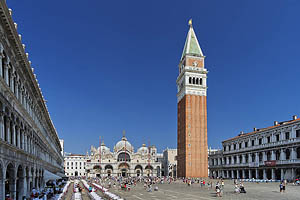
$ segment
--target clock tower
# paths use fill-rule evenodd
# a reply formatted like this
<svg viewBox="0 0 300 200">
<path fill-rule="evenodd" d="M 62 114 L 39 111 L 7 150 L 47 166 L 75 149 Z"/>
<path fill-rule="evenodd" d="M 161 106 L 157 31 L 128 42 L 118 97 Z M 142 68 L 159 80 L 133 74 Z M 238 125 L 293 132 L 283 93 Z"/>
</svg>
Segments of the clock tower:
<svg viewBox="0 0 300 200">
<path fill-rule="evenodd" d="M 178 136 L 177 141 L 177 149 L 178 153 L 177 158 L 177 164 L 178 177 L 208 177 L 208 156 L 207 133 L 207 80 L 206 82 L 208 70 L 203 66 L 205 57 L 201 49 L 192 25 L 191 19 L 189 22 L 189 29 L 180 61 L 179 66 L 179 75 L 176 81 L 178 90 L 177 95 L 178 111 L 177 132 Z"/>
</svg>

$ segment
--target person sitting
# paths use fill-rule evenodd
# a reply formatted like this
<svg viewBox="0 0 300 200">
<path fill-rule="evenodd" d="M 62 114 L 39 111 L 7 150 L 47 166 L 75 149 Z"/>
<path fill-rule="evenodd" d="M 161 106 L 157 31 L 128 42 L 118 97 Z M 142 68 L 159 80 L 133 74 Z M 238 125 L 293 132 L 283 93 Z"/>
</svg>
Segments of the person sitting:
<svg viewBox="0 0 300 200">
<path fill-rule="evenodd" d="M 246 193 L 243 183 L 240 183 L 240 193 Z"/>
<path fill-rule="evenodd" d="M 235 186 L 234 192 L 236 193 L 240 193 L 240 189 L 236 183 Z"/>
</svg>

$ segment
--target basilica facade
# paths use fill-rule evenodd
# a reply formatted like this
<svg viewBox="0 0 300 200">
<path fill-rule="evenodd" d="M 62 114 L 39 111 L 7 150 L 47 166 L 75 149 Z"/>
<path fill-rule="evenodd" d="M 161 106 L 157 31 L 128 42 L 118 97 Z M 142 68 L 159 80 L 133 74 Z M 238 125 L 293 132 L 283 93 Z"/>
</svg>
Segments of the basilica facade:
<svg viewBox="0 0 300 200">
<path fill-rule="evenodd" d="M 103 142 L 99 148 L 92 146 L 91 149 L 91 153 L 86 155 L 86 165 L 85 163 L 86 174 L 88 177 L 119 176 L 125 177 L 152 176 L 161 176 L 161 162 L 158 161 L 157 156 L 157 150 L 155 146 L 147 147 L 144 143 L 135 153 L 134 148 L 124 135 L 121 140 L 116 143 L 112 152 Z"/>
</svg>

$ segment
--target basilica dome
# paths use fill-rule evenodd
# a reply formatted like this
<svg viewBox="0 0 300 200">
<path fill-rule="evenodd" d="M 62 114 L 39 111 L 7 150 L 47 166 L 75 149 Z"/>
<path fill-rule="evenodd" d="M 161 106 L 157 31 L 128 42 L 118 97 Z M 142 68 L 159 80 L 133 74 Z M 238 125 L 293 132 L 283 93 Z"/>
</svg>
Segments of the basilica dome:
<svg viewBox="0 0 300 200">
<path fill-rule="evenodd" d="M 148 153 L 148 149 L 144 143 L 142 146 L 142 147 L 139 148 L 137 152 L 138 153 L 143 154 L 147 154 Z"/>
<path fill-rule="evenodd" d="M 105 145 L 103 141 L 100 147 L 101 149 L 101 154 L 106 154 L 110 152 L 110 149 L 106 146 Z M 99 147 L 98 149 L 98 154 L 99 152 Z"/>
<path fill-rule="evenodd" d="M 117 152 L 123 150 L 127 149 L 125 150 L 132 152 L 133 152 L 133 146 L 128 142 L 126 137 L 124 136 L 123 136 L 121 141 L 117 142 L 117 143 L 114 148 L 114 151 Z"/>
</svg>

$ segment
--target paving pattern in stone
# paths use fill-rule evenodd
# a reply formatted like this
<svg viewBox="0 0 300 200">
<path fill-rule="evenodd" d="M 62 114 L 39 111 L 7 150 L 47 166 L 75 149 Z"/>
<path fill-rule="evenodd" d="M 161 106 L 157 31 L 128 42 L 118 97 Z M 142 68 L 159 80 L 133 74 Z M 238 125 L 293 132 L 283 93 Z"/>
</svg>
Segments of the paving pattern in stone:
<svg viewBox="0 0 300 200">
<path fill-rule="evenodd" d="M 201 188 L 199 184 L 193 184 L 192 186 L 188 186 L 180 182 L 169 184 L 157 184 L 159 190 L 157 191 L 148 192 L 144 189 L 142 184 L 139 184 L 135 187 L 131 188 L 131 191 L 123 191 L 117 188 L 112 188 L 110 191 L 115 193 L 127 200 L 162 200 L 160 199 L 171 200 L 177 199 L 184 200 L 208 200 L 212 199 L 237 200 L 262 200 L 266 199 L 271 200 L 282 200 L 286 199 L 291 200 L 300 200 L 300 186 L 295 186 L 289 183 L 285 193 L 279 193 L 279 183 L 244 183 L 245 188 L 247 192 L 246 194 L 240 193 L 241 194 L 234 193 L 234 188 L 233 181 L 227 181 L 226 179 L 225 183 L 224 192 L 222 197 L 217 197 L 214 188 L 209 190 L 207 186 Z M 214 187 L 216 182 L 213 182 Z"/>
<path fill-rule="evenodd" d="M 64 200 L 71 200 L 72 198 L 73 192 L 73 188 L 74 184 L 72 181 L 69 186 L 67 194 L 64 196 Z"/>
<path fill-rule="evenodd" d="M 90 196 L 89 196 L 88 192 L 84 187 L 82 182 L 79 183 L 79 184 L 82 189 L 81 195 L 82 199 L 83 200 L 91 200 Z"/>
</svg>

